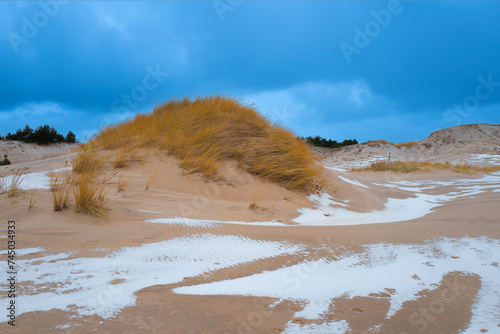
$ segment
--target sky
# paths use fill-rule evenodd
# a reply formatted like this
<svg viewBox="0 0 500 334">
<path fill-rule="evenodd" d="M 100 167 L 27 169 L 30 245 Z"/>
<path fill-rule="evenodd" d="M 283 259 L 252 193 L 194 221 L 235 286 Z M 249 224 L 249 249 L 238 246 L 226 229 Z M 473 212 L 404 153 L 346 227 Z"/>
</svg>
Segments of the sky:
<svg viewBox="0 0 500 334">
<path fill-rule="evenodd" d="M 259 1 L 222 0 L 210 1 L 98 1 L 0 2 L 0 136 L 29 124 L 33 128 L 47 123 L 65 135 L 71 129 L 81 142 L 96 134 L 103 126 L 125 120 L 138 113 L 152 111 L 155 106 L 172 98 L 224 95 L 243 99 L 272 121 L 288 128 L 300 136 L 321 136 L 335 140 L 356 139 L 360 142 L 377 139 L 399 142 L 423 139 L 436 130 L 462 124 L 479 123 L 500 124 L 500 20 L 500 2 L 460 1 L 433 2 Z"/>
</svg>

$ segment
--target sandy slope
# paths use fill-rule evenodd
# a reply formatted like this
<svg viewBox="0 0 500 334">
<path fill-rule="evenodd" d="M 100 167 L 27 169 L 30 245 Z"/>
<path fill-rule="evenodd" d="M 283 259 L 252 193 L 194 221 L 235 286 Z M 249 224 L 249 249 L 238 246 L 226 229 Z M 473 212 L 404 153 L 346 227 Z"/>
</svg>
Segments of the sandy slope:
<svg viewBox="0 0 500 334">
<path fill-rule="evenodd" d="M 462 330 L 467 333 L 494 332 L 500 328 L 500 251 L 499 209 L 500 175 L 464 175 L 446 171 L 407 174 L 362 172 L 349 172 L 334 162 L 337 151 L 324 159 L 327 192 L 306 198 L 238 171 L 229 163 L 224 169 L 225 180 L 207 181 L 196 175 L 186 175 L 173 158 L 148 156 L 144 162 L 119 171 L 109 182 L 108 202 L 111 209 L 111 220 L 106 222 L 68 211 L 55 213 L 51 209 L 50 191 L 42 186 L 51 176 L 43 172 L 68 167 L 71 155 L 18 164 L 12 167 L 29 166 L 33 175 L 26 184 L 26 194 L 11 198 L 0 194 L 1 234 L 5 236 L 7 219 L 17 220 L 18 288 L 16 329 L 0 322 L 1 333 L 345 333 L 456 333 Z M 32 210 L 27 209 L 33 183 L 38 185 L 33 197 L 41 199 Z M 123 193 L 117 190 L 119 176 L 129 181 Z M 366 152 L 354 156 L 349 162 L 362 163 Z M 6 296 L 2 291 L 0 306 L 5 310 Z M 153 180 L 149 191 L 144 188 L 151 175 Z M 1 250 L 6 249 L 6 238 L 0 238 Z M 251 202 L 257 203 L 257 208 L 249 208 Z"/>
<path fill-rule="evenodd" d="M 71 150 L 76 148 L 78 144 L 63 143 L 59 144 L 55 144 L 39 145 L 31 143 L 26 143 L 17 141 L 5 140 L 0 140 L 0 148 L 1 160 L 6 155 L 13 164 L 41 160 L 66 154 Z"/>
<path fill-rule="evenodd" d="M 368 143 L 349 146 L 337 150 L 325 149 L 316 149 L 319 155 L 325 155 L 325 163 L 345 168 L 355 168 L 368 166 L 371 162 L 389 159 L 389 154 L 391 160 L 410 161 L 416 161 L 449 162 L 453 164 L 472 164 L 480 166 L 500 165 L 500 125 L 478 124 L 457 126 L 437 131 L 410 148 L 403 147 L 399 149 L 393 145 L 379 141 L 373 141 Z"/>
</svg>

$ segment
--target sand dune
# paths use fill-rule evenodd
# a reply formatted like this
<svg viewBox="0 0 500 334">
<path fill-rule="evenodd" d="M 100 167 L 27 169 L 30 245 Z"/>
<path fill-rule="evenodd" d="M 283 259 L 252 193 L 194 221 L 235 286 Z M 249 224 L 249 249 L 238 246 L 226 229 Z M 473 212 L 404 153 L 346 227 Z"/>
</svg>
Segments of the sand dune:
<svg viewBox="0 0 500 334">
<path fill-rule="evenodd" d="M 498 333 L 500 326 L 500 238 L 499 219 L 500 173 L 466 175 L 447 170 L 402 174 L 391 172 L 351 172 L 350 167 L 366 164 L 372 159 L 404 157 L 440 161 L 463 161 L 476 164 L 495 165 L 499 154 L 499 126 L 481 124 L 440 130 L 410 149 L 398 149 L 390 144 L 357 145 L 339 150 L 317 150 L 326 183 L 321 191 L 308 194 L 291 191 L 243 171 L 233 163 L 221 165 L 221 179 L 208 179 L 198 174 L 187 174 L 176 158 L 146 151 L 137 153 L 143 160 L 123 169 L 105 168 L 109 221 L 70 211 L 54 212 L 51 206 L 50 178 L 71 172 L 72 154 L 43 159 L 37 154 L 32 162 L 21 159 L 9 168 L 30 167 L 21 184 L 22 192 L 15 196 L 0 195 L 2 261 L 7 261 L 7 220 L 16 219 L 17 277 L 16 328 L 0 322 L 2 333 L 374 333 Z M 46 147 L 46 156 L 64 153 L 61 147 Z M 6 272 L 2 272 L 1 291 L 8 291 Z M 0 308 L 6 310 L 9 299 L 2 293 Z M 28 208 L 31 194 L 38 201 L 32 209 Z M 9 158 L 24 148 L 14 145 Z M 118 183 L 125 181 L 124 189 L 119 192 Z"/>
<path fill-rule="evenodd" d="M 368 166 L 371 162 L 391 159 L 403 161 L 414 161 L 449 162 L 453 164 L 473 164 L 477 166 L 491 166 L 500 164 L 500 125 L 480 124 L 462 125 L 437 131 L 433 133 L 428 137 L 408 148 L 404 146 L 400 148 L 388 142 L 377 140 L 363 144 L 348 146 L 337 150 L 325 149 L 316 149 L 317 153 L 326 156 L 324 160 L 326 164 L 348 169 Z"/>
<path fill-rule="evenodd" d="M 39 145 L 32 143 L 26 143 L 17 141 L 5 140 L 0 140 L 0 152 L 2 159 L 6 154 L 8 158 L 13 164 L 22 163 L 47 159 L 67 154 L 71 150 L 76 148 L 78 144 L 62 143 L 55 144 Z"/>
</svg>

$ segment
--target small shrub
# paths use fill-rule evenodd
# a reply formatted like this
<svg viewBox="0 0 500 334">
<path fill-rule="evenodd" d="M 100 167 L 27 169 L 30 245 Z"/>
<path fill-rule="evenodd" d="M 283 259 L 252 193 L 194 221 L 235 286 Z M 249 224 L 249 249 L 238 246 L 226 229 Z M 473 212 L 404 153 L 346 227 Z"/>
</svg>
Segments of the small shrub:
<svg viewBox="0 0 500 334">
<path fill-rule="evenodd" d="M 10 165 L 11 163 L 11 162 L 8 158 L 6 154 L 4 155 L 4 159 L 0 161 L 0 166 L 5 165 Z"/>
</svg>

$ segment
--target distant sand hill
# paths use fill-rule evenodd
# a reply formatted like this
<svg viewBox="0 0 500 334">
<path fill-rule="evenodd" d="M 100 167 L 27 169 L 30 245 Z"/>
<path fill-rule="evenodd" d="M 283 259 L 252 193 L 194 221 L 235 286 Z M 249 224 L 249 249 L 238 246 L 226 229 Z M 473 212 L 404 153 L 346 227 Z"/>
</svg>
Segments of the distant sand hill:
<svg viewBox="0 0 500 334">
<path fill-rule="evenodd" d="M 421 141 L 416 147 L 416 149 L 428 149 L 432 150 L 434 154 L 450 153 L 451 150 L 456 153 L 483 154 L 500 154 L 500 124 L 491 125 L 489 124 L 473 124 L 469 125 L 461 125 L 433 132 L 430 136 Z"/>
<path fill-rule="evenodd" d="M 329 165 L 335 165 L 345 167 L 363 167 L 375 161 L 386 159 L 397 160 L 405 161 L 410 160 L 417 161 L 447 162 L 458 164 L 472 164 L 482 166 L 500 165 L 500 124 L 472 124 L 470 125 L 461 125 L 436 131 L 426 138 L 419 142 L 413 142 L 408 145 L 391 143 L 384 140 L 377 140 L 366 143 L 344 147 L 336 150 L 322 149 L 316 150 L 320 154 L 328 154 L 324 161 Z"/>
</svg>

